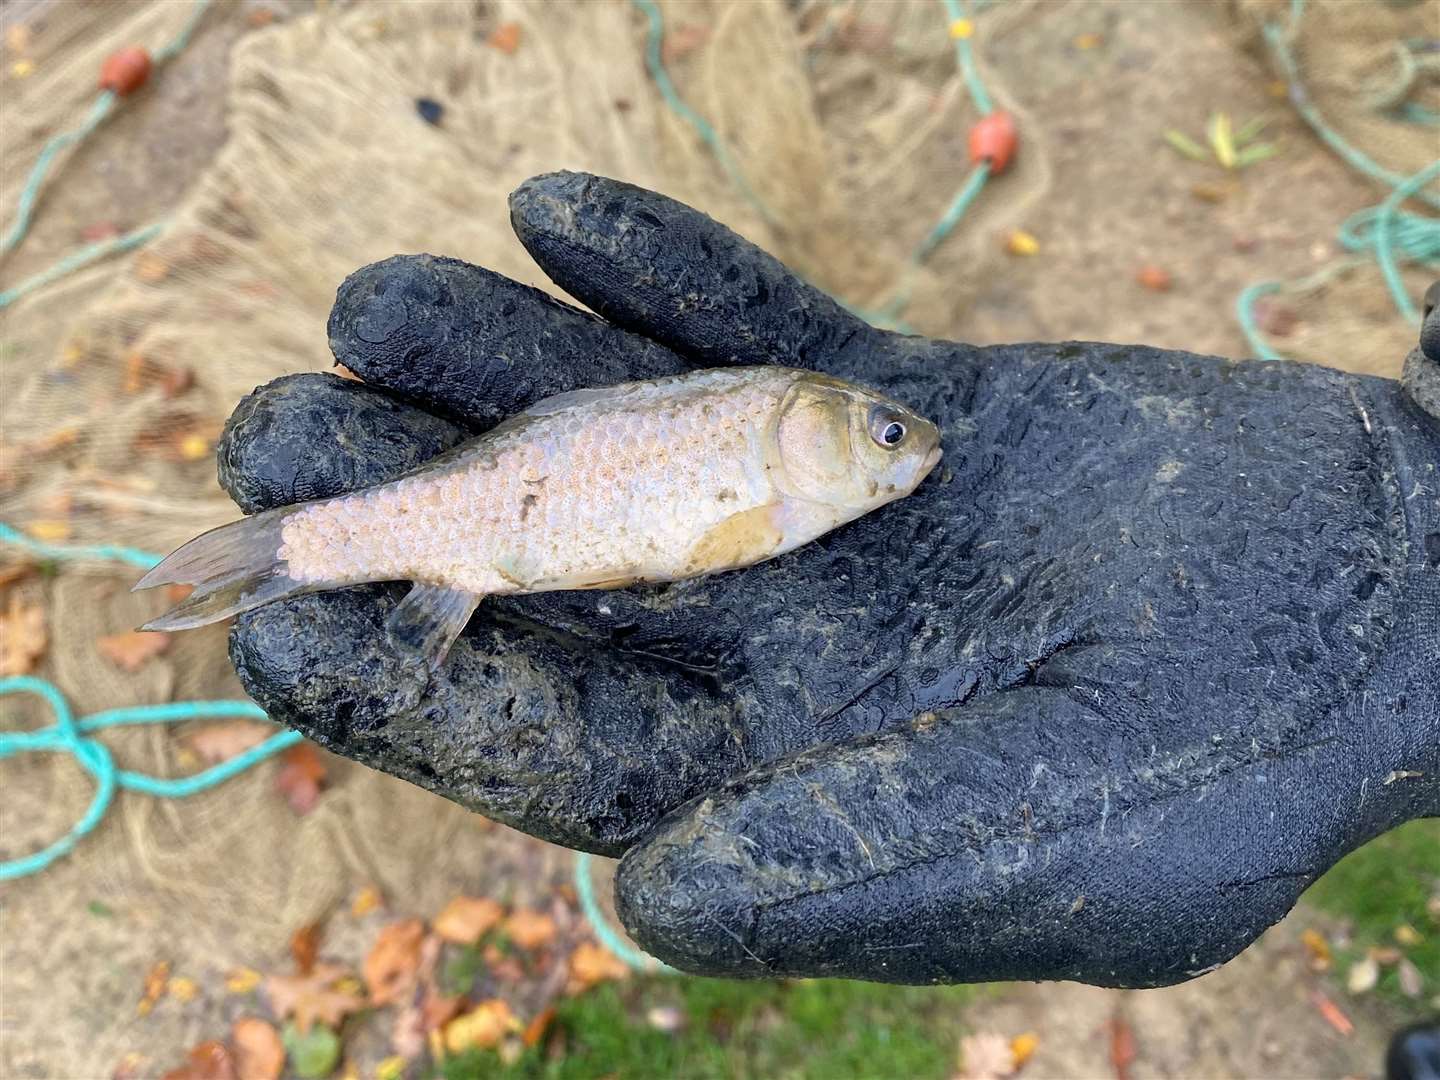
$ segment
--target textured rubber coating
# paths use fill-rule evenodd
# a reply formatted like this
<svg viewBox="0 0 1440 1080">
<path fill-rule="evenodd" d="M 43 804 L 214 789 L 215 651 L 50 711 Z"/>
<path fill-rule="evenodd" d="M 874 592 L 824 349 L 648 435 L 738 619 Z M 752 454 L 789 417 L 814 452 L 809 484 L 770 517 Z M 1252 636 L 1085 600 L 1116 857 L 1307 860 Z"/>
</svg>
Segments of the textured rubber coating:
<svg viewBox="0 0 1440 1080">
<path fill-rule="evenodd" d="M 905 982 L 1064 978 L 1128 987 L 1180 982 L 1227 960 L 1287 911 L 1307 884 L 1357 844 L 1411 817 L 1440 814 L 1440 419 L 1421 400 L 1429 371 L 1400 383 L 1296 364 L 1250 364 L 1140 347 L 1077 343 L 975 348 L 875 332 L 719 224 L 663 196 L 599 178 L 560 173 L 526 182 L 511 202 L 517 233 L 556 283 L 629 331 L 613 328 L 483 271 L 445 260 L 444 293 L 418 292 L 372 326 L 373 280 L 427 281 L 440 261 L 417 255 L 365 268 L 343 286 L 330 324 L 340 358 L 378 386 L 478 426 L 552 391 L 680 361 L 808 364 L 880 389 L 941 423 L 946 458 L 916 494 L 791 554 L 742 572 L 668 586 L 487 600 L 438 674 L 400 661 L 379 631 L 401 588 L 382 586 L 309 596 L 244 615 L 232 633 L 231 654 L 248 690 L 271 714 L 336 750 L 557 843 L 624 857 L 617 887 L 622 918 L 647 950 L 689 971 L 733 975 L 837 975 Z M 387 433 L 409 416 L 427 449 L 444 429 L 376 389 L 346 388 L 344 409 L 329 406 L 328 383 L 293 380 L 263 388 L 238 410 L 221 450 L 222 479 L 250 510 L 297 491 L 323 495 L 385 479 L 401 464 Z M 337 461 L 320 469 L 310 458 L 322 437 Z"/>
</svg>

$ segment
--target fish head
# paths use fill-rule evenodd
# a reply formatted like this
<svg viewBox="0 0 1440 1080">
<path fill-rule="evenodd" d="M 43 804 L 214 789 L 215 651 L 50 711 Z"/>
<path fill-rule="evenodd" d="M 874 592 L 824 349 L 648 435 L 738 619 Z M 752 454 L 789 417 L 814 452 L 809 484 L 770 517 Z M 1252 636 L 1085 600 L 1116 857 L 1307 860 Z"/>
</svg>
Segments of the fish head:
<svg viewBox="0 0 1440 1080">
<path fill-rule="evenodd" d="M 935 425 L 898 402 L 863 387 L 813 373 L 802 373 L 783 398 L 774 434 L 783 490 L 787 495 L 836 507 L 847 519 L 910 494 L 941 459 L 940 435 Z"/>
</svg>

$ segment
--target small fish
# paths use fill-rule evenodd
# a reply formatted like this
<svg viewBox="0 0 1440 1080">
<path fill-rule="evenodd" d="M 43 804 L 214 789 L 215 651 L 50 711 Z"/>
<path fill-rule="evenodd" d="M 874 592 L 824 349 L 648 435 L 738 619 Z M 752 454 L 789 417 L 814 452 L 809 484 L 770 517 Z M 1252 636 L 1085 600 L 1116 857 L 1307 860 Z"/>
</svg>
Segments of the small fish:
<svg viewBox="0 0 1440 1080">
<path fill-rule="evenodd" d="M 398 479 L 345 495 L 274 509 L 211 530 L 179 548 L 138 582 L 136 589 L 179 583 L 197 586 L 185 601 L 144 628 L 169 631 L 205 625 L 283 598 L 374 581 L 407 580 L 414 584 L 386 625 L 395 645 L 438 666 L 484 596 L 683 580 L 748 565 L 785 553 L 914 490 L 941 458 L 936 426 L 882 395 L 815 372 L 768 366 L 704 370 L 664 379 L 571 391 L 548 398 Z"/>
</svg>

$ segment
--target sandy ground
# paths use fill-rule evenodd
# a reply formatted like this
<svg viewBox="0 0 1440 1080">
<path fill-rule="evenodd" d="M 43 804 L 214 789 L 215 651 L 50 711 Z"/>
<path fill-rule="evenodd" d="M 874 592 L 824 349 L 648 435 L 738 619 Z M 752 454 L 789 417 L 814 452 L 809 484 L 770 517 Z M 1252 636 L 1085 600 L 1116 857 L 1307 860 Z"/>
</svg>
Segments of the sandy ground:
<svg viewBox="0 0 1440 1080">
<path fill-rule="evenodd" d="M 985 63 L 1037 137 L 1051 190 L 1017 209 L 998 182 L 992 200 L 934 262 L 935 271 L 956 281 L 954 308 L 925 307 L 909 313 L 918 328 L 983 341 L 1086 338 L 1139 342 L 1242 357 L 1247 351 L 1232 314 L 1235 295 L 1254 281 L 1297 277 L 1334 255 L 1334 230 L 1344 214 L 1377 201 L 1377 194 L 1316 143 L 1267 88 L 1272 78 L 1256 57 L 1238 50 L 1220 5 L 1127 0 L 1060 3 L 985 49 Z M 1391 1016 L 1358 1009 L 1355 1036 L 1344 1040 L 1321 1021 L 1306 996 L 1312 984 L 1296 943 L 1303 910 L 1230 966 L 1184 987 L 1128 994 L 1073 985 L 1023 985 L 976 1007 L 973 1026 L 1007 1032 L 1043 1025 L 1045 1040 L 1027 1076 L 1109 1076 L 1107 1023 L 1119 1010 L 1141 1036 L 1132 1076 L 1375 1076 Z M 197 978 L 217 978 L 231 966 L 278 967 L 284 952 L 240 942 L 175 941 L 164 911 L 105 921 L 76 914 L 62 954 L 52 948 L 45 896 L 84 893 L 83 867 L 76 861 L 51 871 L 60 880 L 11 886 L 4 895 L 6 969 L 53 970 L 57 1027 L 51 1038 L 14 1030 L 10 1002 L 0 1012 L 4 1076 L 66 1077 L 64 1042 L 102 1038 L 158 1058 L 223 1028 L 227 1004 L 204 997 L 114 1033 L 113 1016 L 130 1016 L 144 973 L 160 948 Z M 225 136 L 223 98 L 227 52 L 259 5 L 248 1 L 221 7 L 192 48 L 148 91 L 143 108 L 127 109 L 67 165 L 64 181 L 48 193 L 34 231 L 8 272 L 18 279 L 75 246 L 82 228 L 99 220 L 130 228 L 161 216 L 195 180 Z M 1287 151 L 1218 203 L 1196 198 L 1193 188 L 1218 176 L 1169 153 L 1155 135 L 1168 126 L 1198 134 L 1211 108 L 1242 118 L 1265 113 Z M 491 856 L 454 873 L 453 882 L 479 894 L 504 894 L 518 877 L 546 889 L 568 872 L 563 854 L 499 828 L 465 840 Z M 1364 344 L 1327 357 L 1335 366 L 1394 375 L 1412 338 L 1370 293 L 1366 300 Z M 1026 260 L 996 255 L 1002 230 L 1019 225 L 1040 238 L 1041 255 Z M 912 167 L 936 171 L 938 203 L 964 141 L 959 132 L 949 160 L 915 160 Z M 1169 292 L 1149 292 L 1134 281 L 1140 266 L 1162 265 L 1175 281 Z M 0 13 L 5 25 L 42 15 L 47 5 L 23 1 Z M 124 874 L 99 881 L 96 891 L 124 893 Z M 430 799 L 395 781 L 397 800 Z M 82 284 L 64 302 L 79 306 L 89 299 Z M 1091 49 L 1073 46 L 1081 34 L 1101 35 Z M 303 5 L 266 4 L 281 13 Z"/>
</svg>

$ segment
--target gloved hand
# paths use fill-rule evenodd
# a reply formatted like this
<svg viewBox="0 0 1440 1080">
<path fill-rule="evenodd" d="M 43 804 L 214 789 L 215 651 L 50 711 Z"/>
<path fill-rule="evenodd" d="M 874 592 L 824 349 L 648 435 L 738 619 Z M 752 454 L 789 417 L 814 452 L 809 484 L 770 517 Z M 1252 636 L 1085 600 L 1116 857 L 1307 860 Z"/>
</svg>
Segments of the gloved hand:
<svg viewBox="0 0 1440 1080">
<path fill-rule="evenodd" d="M 439 673 L 391 655 L 381 624 L 405 586 L 372 586 L 296 598 L 241 617 L 230 640 L 234 664 L 257 703 L 327 747 L 560 845 L 619 856 L 618 910 L 640 944 L 670 964 L 701 974 L 852 977 L 903 982 L 1054 978 L 1139 987 L 1182 981 L 1227 960 L 1283 915 L 1309 883 L 1356 845 L 1409 818 L 1440 813 L 1440 418 L 1434 405 L 1440 362 L 1417 352 L 1407 384 L 1289 363 L 1242 363 L 1136 346 L 1070 343 L 975 347 L 875 331 L 723 226 L 665 197 L 603 178 L 564 173 L 533 178 L 512 196 L 513 227 L 543 270 L 601 319 L 463 261 L 404 255 L 359 270 L 341 286 L 329 327 L 333 352 L 365 385 L 326 375 L 290 375 L 256 391 L 236 409 L 221 447 L 221 480 L 246 511 L 340 492 L 390 478 L 546 394 L 707 365 L 773 363 L 813 367 L 881 389 L 941 424 L 946 458 L 915 494 L 797 551 L 754 568 L 674 585 L 486 599 Z"/>
</svg>

